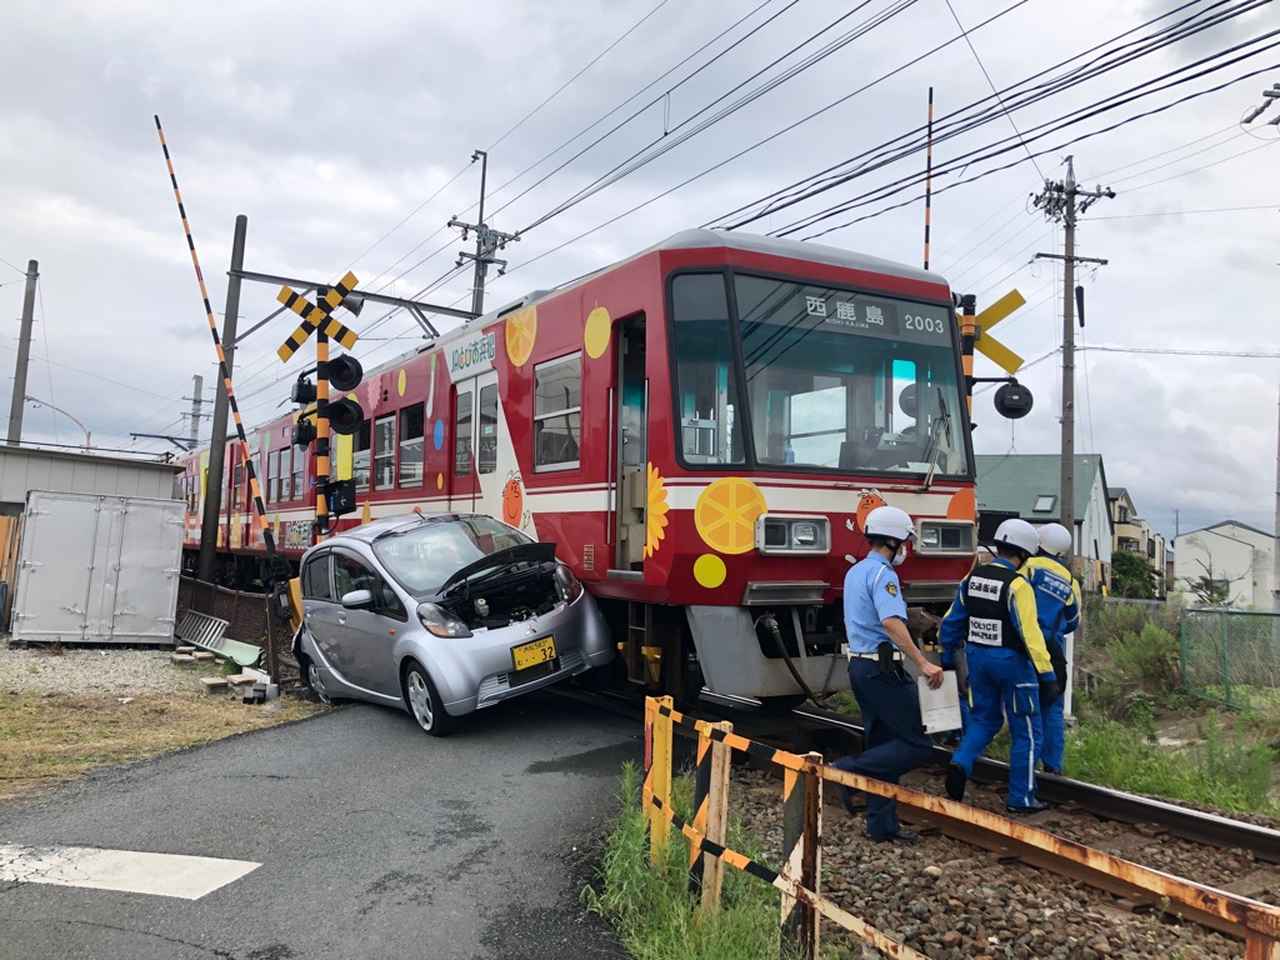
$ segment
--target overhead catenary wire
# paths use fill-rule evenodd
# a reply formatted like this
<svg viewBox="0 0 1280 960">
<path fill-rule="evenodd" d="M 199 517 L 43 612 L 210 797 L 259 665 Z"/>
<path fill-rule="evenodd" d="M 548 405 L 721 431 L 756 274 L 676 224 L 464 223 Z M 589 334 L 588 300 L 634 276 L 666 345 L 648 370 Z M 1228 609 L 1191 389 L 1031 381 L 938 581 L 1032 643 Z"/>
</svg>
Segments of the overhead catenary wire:
<svg viewBox="0 0 1280 960">
<path fill-rule="evenodd" d="M 1085 133 L 1036 152 L 1037 156 L 1057 153 L 1067 147 L 1113 131 L 1134 122 L 1154 116 L 1201 97 L 1209 95 L 1243 81 L 1276 69 L 1279 63 L 1251 71 L 1211 87 L 1181 97 L 1160 107 L 1138 113 L 1099 129 Z M 920 199 L 919 195 L 805 236 L 801 239 L 812 240 L 916 202 Z M 935 195 L 972 183 L 1026 162 L 1026 158 L 1020 158 L 933 190 Z M 867 200 L 863 203 L 850 203 L 845 206 L 845 210 L 883 200 L 897 193 L 905 192 L 913 184 L 905 183 L 884 195 Z M 985 160 L 1008 151 L 1004 148 L 977 160 Z M 862 196 L 866 197 L 887 188 L 880 188 Z"/>
<path fill-rule="evenodd" d="M 965 31 L 963 24 L 955 10 L 952 0 L 946 0 L 946 5 L 953 19 L 960 30 L 973 57 L 1001 107 L 1006 118 L 1017 135 L 1021 138 L 1021 132 L 996 87 L 972 40 Z M 1043 172 L 1024 144 L 1024 147 L 1041 180 L 1045 179 Z"/>
<path fill-rule="evenodd" d="M 1237 16 L 1271 0 L 1245 0 L 1224 11 L 1212 11 L 1231 0 L 1218 0 L 1210 7 L 1105 53 L 1055 79 L 1044 81 L 1017 96 L 1023 97 L 1018 106 L 1025 106 L 1075 85 Z M 909 150 L 892 159 L 899 159 L 925 148 L 925 126 L 916 126 L 877 146 L 868 148 L 706 222 L 704 226 L 723 223 L 727 229 L 738 228 L 762 216 L 805 199 L 811 194 L 806 184 L 841 182 L 866 172 L 865 167 L 887 151 L 914 137 Z M 1076 61 L 1094 54 L 1131 35 L 1197 4 L 1202 0 L 1188 0 L 1179 6 L 1041 70 L 1007 87 L 999 93 L 1008 94 L 1032 83 Z M 1002 115 L 986 106 L 994 97 L 988 94 L 944 116 L 936 126 L 934 140 L 948 139 Z M 871 86 L 962 38 L 956 36 L 872 82 Z M 852 175 L 834 173 L 860 160 L 867 161 Z M 824 107 L 823 111 L 868 88 L 864 86 Z M 764 205 L 754 216 L 730 222 L 738 215 Z M 965 32 L 964 38 L 987 24 L 990 19 Z M 1136 46 L 1140 48 L 1125 54 L 1126 48 Z M 1119 59 L 1110 63 L 1104 62 L 1110 57 Z"/>
<path fill-rule="evenodd" d="M 1270 210 L 1280 212 L 1280 198 L 1272 203 L 1230 207 L 1206 208 L 1182 210 L 1167 210 L 1142 213 L 1083 217 L 1078 219 L 1079 223 L 1113 220 L 1176 216 L 1226 213 L 1248 211 Z"/>
<path fill-rule="evenodd" d="M 1136 101 L 1197 80 L 1280 46 L 1280 41 L 1274 41 L 1257 49 L 1247 51 L 1222 62 L 1205 66 L 1209 62 L 1237 52 L 1243 48 L 1280 35 L 1280 30 L 1271 31 L 1111 94 L 1036 125 L 1032 130 L 1037 132 L 1018 141 L 1005 137 L 951 158 L 943 168 L 943 175 L 966 169 L 972 165 L 995 157 Z M 786 236 L 859 206 L 884 199 L 922 182 L 922 176 L 912 173 L 818 211 L 807 214 L 770 234 L 776 236 Z M 901 157 L 893 157 L 841 177 L 817 192 L 823 192 L 890 164 Z M 1044 151 L 1036 151 L 1034 155 L 1042 155 Z"/>
</svg>

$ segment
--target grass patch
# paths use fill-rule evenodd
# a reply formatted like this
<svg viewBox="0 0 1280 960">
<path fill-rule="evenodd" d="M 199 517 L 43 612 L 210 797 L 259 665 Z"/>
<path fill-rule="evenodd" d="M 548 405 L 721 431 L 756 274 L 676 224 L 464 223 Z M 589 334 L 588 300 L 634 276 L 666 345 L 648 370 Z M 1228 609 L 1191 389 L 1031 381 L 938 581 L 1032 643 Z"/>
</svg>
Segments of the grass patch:
<svg viewBox="0 0 1280 960">
<path fill-rule="evenodd" d="M 646 820 L 639 801 L 639 775 L 634 764 L 626 764 L 620 780 L 621 813 L 609 837 L 600 870 L 600 889 L 588 887 L 583 893 L 587 908 L 609 919 L 630 955 L 638 960 L 773 960 L 779 956 L 778 895 L 775 889 L 730 867 L 725 869 L 721 912 L 704 918 L 697 914 L 697 897 L 688 890 L 688 844 L 674 831 L 663 862 L 651 868 Z M 731 822 L 728 846 L 756 858 L 760 846 L 737 825 Z M 677 811 L 687 818 L 691 794 L 690 778 L 680 777 L 673 784 L 673 802 Z"/>
<path fill-rule="evenodd" d="M 265 706 L 249 706 L 227 697 L 197 694 L 138 695 L 127 705 L 114 696 L 85 696 L 21 694 L 0 698 L 0 800 L 74 778 L 98 767 L 137 760 L 306 717 L 320 709 L 317 705 L 291 698 L 277 700 Z"/>
<path fill-rule="evenodd" d="M 1272 752 L 1266 745 L 1246 742 L 1238 730 L 1226 731 L 1214 715 L 1208 715 L 1200 726 L 1204 742 L 1177 751 L 1159 747 L 1142 731 L 1113 720 L 1100 719 L 1082 723 L 1077 730 L 1068 732 L 1065 765 L 1069 777 L 1133 792 L 1236 812 L 1276 813 L 1276 805 L 1270 798 Z"/>
</svg>

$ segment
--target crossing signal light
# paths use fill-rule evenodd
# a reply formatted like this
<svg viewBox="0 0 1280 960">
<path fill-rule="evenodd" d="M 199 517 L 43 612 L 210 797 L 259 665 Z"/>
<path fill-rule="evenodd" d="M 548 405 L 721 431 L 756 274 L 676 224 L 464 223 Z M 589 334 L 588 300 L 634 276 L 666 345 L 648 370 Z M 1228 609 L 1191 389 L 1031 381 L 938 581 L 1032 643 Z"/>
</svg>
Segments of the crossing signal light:
<svg viewBox="0 0 1280 960">
<path fill-rule="evenodd" d="M 317 395 L 316 385 L 304 375 L 299 377 L 291 389 L 290 398 L 293 403 L 305 405 L 315 402 Z"/>
<path fill-rule="evenodd" d="M 306 448 L 315 440 L 317 433 L 315 423 L 304 414 L 298 417 L 292 433 L 292 441 L 295 446 Z"/>
<path fill-rule="evenodd" d="M 363 368 L 356 358 L 348 354 L 344 354 L 328 361 L 328 377 L 331 385 L 336 390 L 345 392 L 354 389 L 363 380 Z"/>
<path fill-rule="evenodd" d="M 357 433 L 363 420 L 363 412 L 358 402 L 351 398 L 345 398 L 338 401 L 330 403 L 328 407 L 328 415 L 331 427 L 334 432 L 343 435 L 351 435 Z"/>
</svg>

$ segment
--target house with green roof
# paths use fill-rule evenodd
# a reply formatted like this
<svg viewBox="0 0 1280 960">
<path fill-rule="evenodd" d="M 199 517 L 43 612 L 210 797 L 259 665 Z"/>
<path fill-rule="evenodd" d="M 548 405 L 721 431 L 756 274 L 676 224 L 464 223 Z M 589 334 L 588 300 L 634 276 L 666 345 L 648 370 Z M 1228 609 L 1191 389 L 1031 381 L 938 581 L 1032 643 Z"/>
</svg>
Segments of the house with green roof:
<svg viewBox="0 0 1280 960">
<path fill-rule="evenodd" d="M 989 536 L 995 524 L 1006 517 L 1020 517 L 1037 526 L 1051 522 L 1061 522 L 1060 489 L 1060 456 L 1056 454 L 977 455 L 977 502 L 980 532 Z M 1113 536 L 1104 465 L 1101 454 L 1076 454 L 1074 475 L 1074 535 L 1077 555 L 1085 561 L 1080 571 L 1085 589 L 1097 590 L 1109 583 Z"/>
</svg>

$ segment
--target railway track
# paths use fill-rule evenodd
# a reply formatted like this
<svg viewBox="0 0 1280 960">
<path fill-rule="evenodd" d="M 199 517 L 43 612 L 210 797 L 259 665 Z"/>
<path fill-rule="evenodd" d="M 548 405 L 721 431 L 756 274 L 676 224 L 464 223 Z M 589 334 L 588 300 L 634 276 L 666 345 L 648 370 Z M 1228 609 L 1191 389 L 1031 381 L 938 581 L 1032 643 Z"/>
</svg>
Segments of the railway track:
<svg viewBox="0 0 1280 960">
<path fill-rule="evenodd" d="M 1108 909 L 1174 916 L 1247 942 L 1258 918 L 1249 916 L 1254 895 L 1280 903 L 1280 830 L 1067 778 L 1040 774 L 1040 795 L 1056 804 L 1052 810 L 1020 821 L 1038 833 L 1045 829 L 1054 836 L 1054 847 L 985 829 L 980 822 L 966 822 L 920 809 L 900 807 L 900 815 L 928 835 L 940 835 L 992 852 L 1003 869 L 1023 865 L 1081 883 L 1101 893 Z M 785 715 L 768 715 L 726 698 L 704 696 L 696 711 L 700 719 L 731 721 L 740 735 L 796 754 L 816 750 L 829 759 L 860 750 L 862 728 L 848 717 L 810 704 Z M 1193 898 L 1173 899 L 1151 891 L 1135 864 L 1160 870 L 1174 880 L 1187 875 L 1207 877 L 1207 886 L 1226 889 L 1239 905 L 1226 909 L 1198 909 Z M 975 771 L 972 804 L 1002 814 L 1003 801 L 993 788 L 1007 779 L 1007 766 L 997 761 L 983 761 Z M 642 702 L 626 694 L 562 691 L 565 695 L 641 720 Z M 1097 830 L 1099 822 L 1124 825 L 1100 840 Z M 935 754 L 940 767 L 948 762 L 951 751 L 938 746 Z M 825 802 L 834 809 L 839 804 L 838 790 L 830 789 Z M 937 778 L 929 774 L 922 780 L 935 790 Z M 1082 857 L 1082 849 L 1103 847 Z"/>
</svg>

